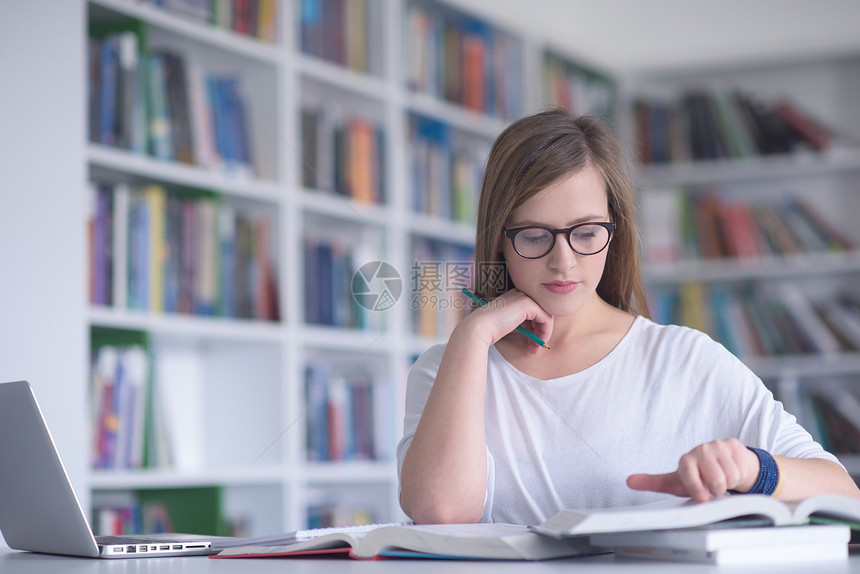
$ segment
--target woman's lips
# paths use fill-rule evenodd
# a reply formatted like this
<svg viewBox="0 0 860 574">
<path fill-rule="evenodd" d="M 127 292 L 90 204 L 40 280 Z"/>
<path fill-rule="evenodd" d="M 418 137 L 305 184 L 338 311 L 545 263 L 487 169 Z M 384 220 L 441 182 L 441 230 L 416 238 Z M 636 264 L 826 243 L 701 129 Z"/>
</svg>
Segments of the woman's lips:
<svg viewBox="0 0 860 574">
<path fill-rule="evenodd" d="M 545 283 L 543 284 L 546 289 L 552 293 L 557 294 L 565 294 L 570 293 L 576 289 L 579 283 L 573 281 L 563 282 L 554 281 L 554 282 Z"/>
</svg>

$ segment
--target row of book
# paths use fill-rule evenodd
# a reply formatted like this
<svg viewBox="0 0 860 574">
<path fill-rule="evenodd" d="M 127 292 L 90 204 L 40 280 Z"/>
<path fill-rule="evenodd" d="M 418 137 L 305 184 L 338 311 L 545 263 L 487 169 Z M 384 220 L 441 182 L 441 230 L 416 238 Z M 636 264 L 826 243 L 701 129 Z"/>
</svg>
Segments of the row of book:
<svg viewBox="0 0 860 574">
<path fill-rule="evenodd" d="M 575 64 L 564 58 L 548 52 L 544 56 L 543 69 L 544 105 L 561 107 L 576 115 L 595 115 L 607 121 L 612 121 L 614 117 L 616 90 L 614 84 L 607 76 Z"/>
<path fill-rule="evenodd" d="M 321 503 L 308 505 L 306 512 L 306 524 L 308 529 L 346 527 L 375 524 L 380 522 L 376 515 L 371 509 L 360 507 L 348 507 L 336 502 L 325 502 Z"/>
<path fill-rule="evenodd" d="M 381 25 L 383 15 L 379 3 L 374 0 L 300 0 L 300 38 L 301 50 L 307 54 L 324 59 L 356 71 L 379 76 L 382 71 L 382 53 L 380 49 L 381 33 L 377 26 Z"/>
<path fill-rule="evenodd" d="M 437 241 L 416 238 L 413 243 L 413 261 L 410 278 L 411 288 L 409 293 L 412 316 L 413 332 L 419 336 L 429 338 L 447 338 L 458 323 L 472 307 L 470 300 L 461 291 L 462 287 L 471 288 L 475 271 L 474 248 Z"/>
<path fill-rule="evenodd" d="M 646 261 L 655 264 L 671 264 L 684 259 L 751 258 L 852 250 L 857 248 L 857 243 L 820 212 L 806 197 L 785 195 L 777 200 L 765 200 L 754 202 L 724 193 L 708 192 L 696 192 L 680 189 L 655 190 L 642 196 L 642 207 L 646 222 Z"/>
<path fill-rule="evenodd" d="M 92 337 L 91 378 L 90 391 L 91 467 L 101 469 L 137 469 L 150 466 L 149 453 L 146 448 L 148 441 L 147 433 L 153 431 L 150 424 L 151 376 L 151 363 L 145 334 L 124 333 L 121 338 L 115 335 L 108 339 L 102 332 L 95 331 Z"/>
<path fill-rule="evenodd" d="M 412 116 L 410 123 L 409 142 L 410 177 L 412 190 L 412 208 L 414 212 L 474 225 L 476 203 L 489 150 L 489 143 L 460 137 L 447 124 L 419 116 Z"/>
<path fill-rule="evenodd" d="M 796 380 L 784 380 L 776 389 L 776 395 L 782 402 L 786 410 L 796 416 L 799 423 L 812 434 L 813 438 L 827 450 L 838 455 L 860 454 L 860 399 L 840 380 L 810 380 L 801 382 Z"/>
<path fill-rule="evenodd" d="M 824 150 L 834 144 L 836 137 L 833 131 L 790 99 L 765 100 L 739 90 L 691 90 L 672 100 L 638 98 L 633 105 L 638 160 L 644 164 L 753 157 L 774 154 L 783 154 L 805 149 Z"/>
<path fill-rule="evenodd" d="M 171 387 L 169 395 L 162 382 L 156 379 L 149 337 L 146 332 L 93 326 L 91 334 L 90 393 L 91 467 L 102 470 L 127 470 L 181 468 L 193 468 L 200 458 L 199 445 L 188 444 L 197 431 L 188 427 L 187 402 L 178 402 L 176 397 L 187 390 Z"/>
<path fill-rule="evenodd" d="M 407 81 L 409 89 L 457 104 L 475 112 L 510 120 L 520 117 L 523 109 L 521 45 L 517 40 L 485 22 L 448 9 L 439 4 L 424 2 L 414 2 L 408 7 L 406 35 L 408 40 Z"/>
<path fill-rule="evenodd" d="M 233 530 L 229 523 L 222 515 L 222 492 L 220 487 L 207 486 L 123 491 L 107 491 L 95 493 L 93 503 L 93 530 L 96 535 L 156 534 L 177 532 L 232 536 L 242 534 Z"/>
<path fill-rule="evenodd" d="M 375 255 L 380 251 L 368 240 L 353 242 L 347 237 L 340 241 L 318 238 L 307 238 L 304 243 L 304 320 L 309 324 L 375 331 L 381 330 L 385 324 L 385 308 L 367 304 L 362 297 L 368 289 L 369 285 L 360 285 L 356 275 L 361 265 L 382 259 Z M 373 288 L 382 287 L 375 284 Z"/>
<path fill-rule="evenodd" d="M 165 505 L 156 503 L 145 505 L 137 504 L 115 507 L 103 507 L 94 509 L 94 533 L 98 536 L 109 536 L 135 534 L 143 533 L 150 534 L 171 533 L 176 531 Z"/>
<path fill-rule="evenodd" d="M 277 321 L 280 315 L 272 250 L 276 243 L 269 214 L 245 211 L 212 193 L 168 190 L 157 184 L 134 186 L 124 183 L 93 183 L 90 219 L 90 299 L 93 304 L 155 312 L 195 314 Z"/>
<path fill-rule="evenodd" d="M 279 36 L 279 22 L 282 0 L 137 0 L 165 9 L 196 21 L 210 25 L 216 28 L 255 38 L 266 43 L 277 43 Z"/>
<path fill-rule="evenodd" d="M 312 461 L 346 461 L 365 460 L 385 461 L 392 457 L 394 406 L 393 390 L 391 385 L 371 375 L 354 373 L 340 374 L 334 371 L 329 363 L 313 363 L 306 366 L 307 434 L 306 446 L 308 459 Z"/>
<path fill-rule="evenodd" d="M 207 72 L 195 60 L 165 49 L 149 50 L 146 45 L 147 27 L 143 22 L 124 22 L 91 26 L 88 48 L 88 124 L 90 141 L 169 161 L 175 161 L 247 176 L 254 173 L 254 156 L 251 142 L 247 101 L 238 75 Z"/>
<path fill-rule="evenodd" d="M 385 183 L 386 147 L 385 130 L 368 119 L 356 116 L 347 117 L 339 110 L 327 106 L 316 109 L 304 108 L 301 113 L 302 145 L 302 185 L 309 189 L 335 193 L 363 203 L 381 203 L 385 201 L 386 187 Z"/>
<path fill-rule="evenodd" d="M 832 356 L 860 350 L 860 301 L 850 292 L 815 302 L 794 283 L 779 282 L 732 288 L 724 285 L 713 285 L 706 287 L 699 283 L 686 283 L 677 289 L 653 289 L 649 291 L 649 302 L 653 317 L 656 322 L 686 325 L 707 333 L 720 342 L 730 351 L 741 358 L 811 354 Z"/>
</svg>

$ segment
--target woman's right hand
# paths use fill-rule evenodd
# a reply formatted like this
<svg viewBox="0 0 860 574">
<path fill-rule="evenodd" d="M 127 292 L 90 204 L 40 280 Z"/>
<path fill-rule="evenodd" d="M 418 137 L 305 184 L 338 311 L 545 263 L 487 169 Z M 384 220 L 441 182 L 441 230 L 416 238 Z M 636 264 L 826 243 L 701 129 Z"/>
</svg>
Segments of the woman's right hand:
<svg viewBox="0 0 860 574">
<path fill-rule="evenodd" d="M 552 333 L 553 317 L 526 294 L 514 288 L 510 290 L 470 313 L 458 324 L 457 328 L 469 329 L 480 337 L 489 347 L 514 330 L 520 325 L 544 341 L 548 342 Z M 528 340 L 530 353 L 536 353 L 542 348 L 532 341 Z"/>
</svg>

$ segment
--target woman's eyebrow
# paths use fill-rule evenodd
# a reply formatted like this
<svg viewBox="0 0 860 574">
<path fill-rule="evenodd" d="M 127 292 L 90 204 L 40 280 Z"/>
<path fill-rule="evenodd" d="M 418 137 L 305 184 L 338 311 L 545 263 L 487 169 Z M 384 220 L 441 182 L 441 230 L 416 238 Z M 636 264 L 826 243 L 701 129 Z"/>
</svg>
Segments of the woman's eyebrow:
<svg viewBox="0 0 860 574">
<path fill-rule="evenodd" d="M 608 215 L 591 214 L 569 221 L 565 227 L 569 227 L 580 223 L 609 221 Z M 524 220 L 516 223 L 512 223 L 507 226 L 510 228 L 522 227 L 529 226 L 537 226 L 552 227 L 544 222 L 533 220 Z"/>
</svg>

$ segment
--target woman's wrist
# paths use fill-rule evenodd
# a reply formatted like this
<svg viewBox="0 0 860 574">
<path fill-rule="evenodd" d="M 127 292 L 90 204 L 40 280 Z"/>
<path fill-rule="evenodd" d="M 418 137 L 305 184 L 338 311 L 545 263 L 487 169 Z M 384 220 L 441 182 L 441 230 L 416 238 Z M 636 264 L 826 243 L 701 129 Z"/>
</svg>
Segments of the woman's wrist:
<svg viewBox="0 0 860 574">
<path fill-rule="evenodd" d="M 763 494 L 776 497 L 782 492 L 782 483 L 780 479 L 780 470 L 775 458 L 769 453 L 762 449 L 747 446 L 747 449 L 755 456 L 758 461 L 758 472 L 751 486 L 747 483 L 748 488 L 743 492 L 749 494 Z"/>
<path fill-rule="evenodd" d="M 492 335 L 488 331 L 480 320 L 475 316 L 475 311 L 465 317 L 456 325 L 449 338 L 449 344 L 453 344 L 461 346 L 476 344 L 480 344 L 487 349 L 495 343 Z"/>
</svg>

